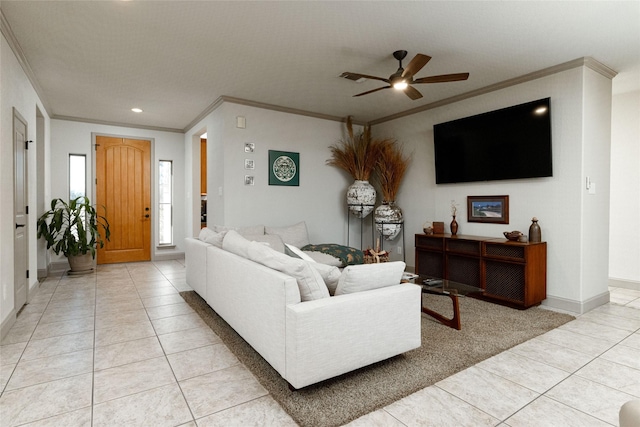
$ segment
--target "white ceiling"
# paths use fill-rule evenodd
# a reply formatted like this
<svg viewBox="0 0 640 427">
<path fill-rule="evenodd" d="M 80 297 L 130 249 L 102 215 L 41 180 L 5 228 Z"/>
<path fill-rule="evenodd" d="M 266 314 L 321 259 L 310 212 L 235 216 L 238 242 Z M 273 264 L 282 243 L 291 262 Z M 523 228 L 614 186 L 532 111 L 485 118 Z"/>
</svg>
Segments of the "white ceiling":
<svg viewBox="0 0 640 427">
<path fill-rule="evenodd" d="M 311 1 L 285 2 L 205 1 L 1 1 L 0 7 L 33 73 L 50 116 L 183 130 L 222 95 L 340 117 L 351 115 L 358 121 L 371 121 L 583 57 L 591 57 L 619 73 L 613 80 L 614 93 L 640 89 L 640 1 L 543 1 L 481 2 Z M 401 49 L 409 51 L 405 64 L 418 52 L 433 58 L 415 77 L 469 71 L 468 81 L 416 86 L 425 97 L 415 101 L 390 89 L 354 99 L 351 95 L 384 85 L 371 79 L 360 84 L 338 77 L 344 71 L 387 77 L 398 68 L 391 52 Z M 142 114 L 131 113 L 132 106 L 144 109 Z"/>
</svg>

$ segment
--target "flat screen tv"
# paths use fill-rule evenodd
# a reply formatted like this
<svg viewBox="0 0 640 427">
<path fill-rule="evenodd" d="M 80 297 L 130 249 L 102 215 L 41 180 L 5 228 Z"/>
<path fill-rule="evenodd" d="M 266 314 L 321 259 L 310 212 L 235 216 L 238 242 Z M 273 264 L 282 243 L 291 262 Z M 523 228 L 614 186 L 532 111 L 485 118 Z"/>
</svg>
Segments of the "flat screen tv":
<svg viewBox="0 0 640 427">
<path fill-rule="evenodd" d="M 552 176 L 552 150 L 550 97 L 535 101 L 477 115 L 434 125 L 434 133 L 436 184 L 499 180 L 546 177 Z"/>
</svg>

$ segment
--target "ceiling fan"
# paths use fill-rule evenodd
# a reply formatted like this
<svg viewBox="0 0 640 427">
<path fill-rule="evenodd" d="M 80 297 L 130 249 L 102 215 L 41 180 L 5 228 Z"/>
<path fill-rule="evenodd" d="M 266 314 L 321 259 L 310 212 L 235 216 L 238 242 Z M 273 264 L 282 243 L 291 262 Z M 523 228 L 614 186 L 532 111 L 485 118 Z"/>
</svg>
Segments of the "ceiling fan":
<svg viewBox="0 0 640 427">
<path fill-rule="evenodd" d="M 461 73 L 433 76 L 414 79 L 414 75 L 420 71 L 429 61 L 432 57 L 418 53 L 410 62 L 405 70 L 402 66 L 402 60 L 407 56 L 407 51 L 403 50 L 398 50 L 393 53 L 394 58 L 399 61 L 399 67 L 397 71 L 387 78 L 380 77 L 350 72 L 345 72 L 340 76 L 355 81 L 361 78 L 379 80 L 388 83 L 389 85 L 354 95 L 354 97 L 365 95 L 385 89 L 392 88 L 399 90 L 403 90 L 406 95 L 413 100 L 415 100 L 423 97 L 423 95 L 411 85 L 417 84 L 450 82 L 455 81 L 460 81 L 468 79 L 470 73 Z"/>
</svg>

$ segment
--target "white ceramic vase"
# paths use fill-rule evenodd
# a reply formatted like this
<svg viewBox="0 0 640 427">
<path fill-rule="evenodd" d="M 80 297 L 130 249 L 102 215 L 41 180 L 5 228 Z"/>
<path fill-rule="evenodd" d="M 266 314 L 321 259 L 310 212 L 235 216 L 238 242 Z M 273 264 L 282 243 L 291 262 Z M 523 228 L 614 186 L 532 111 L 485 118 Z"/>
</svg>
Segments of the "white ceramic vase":
<svg viewBox="0 0 640 427">
<path fill-rule="evenodd" d="M 376 198 L 376 190 L 367 180 L 357 180 L 347 188 L 347 202 L 350 212 L 358 218 L 364 218 L 372 212 L 375 206 Z"/>
<path fill-rule="evenodd" d="M 401 232 L 404 220 L 402 211 L 393 201 L 389 202 L 384 201 L 382 205 L 378 206 L 375 210 L 374 218 L 377 231 L 382 235 L 385 240 L 394 240 L 399 234 Z"/>
</svg>

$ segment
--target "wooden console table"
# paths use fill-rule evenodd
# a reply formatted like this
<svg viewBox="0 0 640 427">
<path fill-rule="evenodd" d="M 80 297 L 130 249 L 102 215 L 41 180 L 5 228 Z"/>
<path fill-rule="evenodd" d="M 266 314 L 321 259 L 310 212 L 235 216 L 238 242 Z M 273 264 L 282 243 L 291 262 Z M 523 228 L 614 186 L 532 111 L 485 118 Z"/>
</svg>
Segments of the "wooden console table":
<svg viewBox="0 0 640 427">
<path fill-rule="evenodd" d="M 534 243 L 514 242 L 499 238 L 477 236 L 440 234 L 433 235 L 415 234 L 415 274 L 438 277 L 483 289 L 483 298 L 514 307 L 525 308 L 538 304 L 546 298 L 546 242 Z"/>
</svg>

